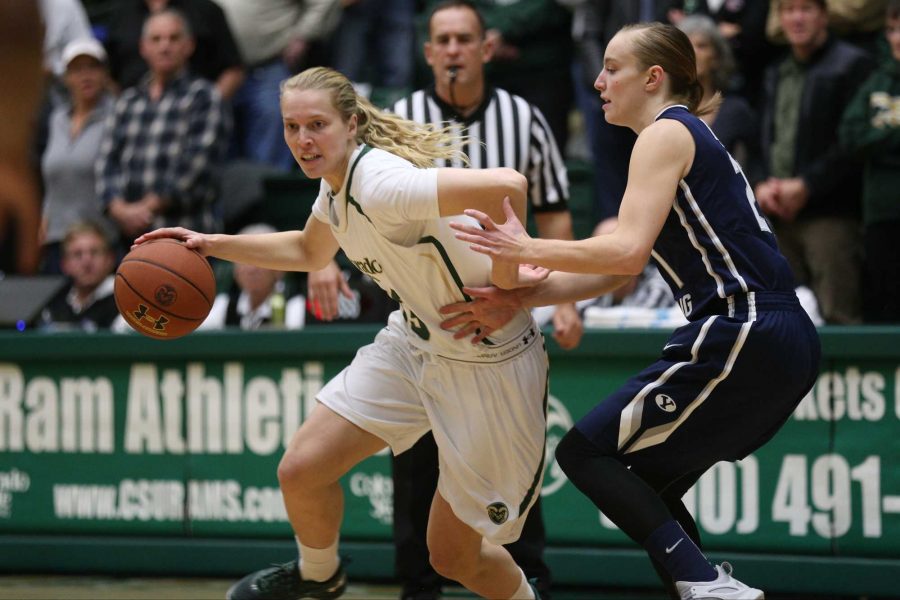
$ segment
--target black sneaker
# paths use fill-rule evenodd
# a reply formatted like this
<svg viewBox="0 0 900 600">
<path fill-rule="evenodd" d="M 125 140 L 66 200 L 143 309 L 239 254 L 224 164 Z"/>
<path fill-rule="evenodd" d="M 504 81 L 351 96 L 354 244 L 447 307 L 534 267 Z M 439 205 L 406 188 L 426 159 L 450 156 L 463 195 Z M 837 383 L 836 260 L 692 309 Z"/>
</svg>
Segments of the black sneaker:
<svg viewBox="0 0 900 600">
<path fill-rule="evenodd" d="M 331 578 L 322 582 L 301 579 L 297 560 L 261 570 L 246 576 L 231 587 L 226 594 L 226 600 L 298 600 L 306 598 L 327 600 L 340 597 L 346 589 L 347 578 L 341 565 Z"/>
</svg>

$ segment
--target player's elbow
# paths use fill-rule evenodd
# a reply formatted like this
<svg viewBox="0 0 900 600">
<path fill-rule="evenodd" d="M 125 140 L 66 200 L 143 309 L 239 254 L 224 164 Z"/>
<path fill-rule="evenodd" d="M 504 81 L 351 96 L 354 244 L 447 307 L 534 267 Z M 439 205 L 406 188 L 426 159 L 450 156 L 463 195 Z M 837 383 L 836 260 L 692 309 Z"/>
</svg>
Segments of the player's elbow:
<svg viewBox="0 0 900 600">
<path fill-rule="evenodd" d="M 634 246 L 626 249 L 619 262 L 620 268 L 617 274 L 630 276 L 642 273 L 650 257 L 650 251 L 638 246 Z"/>
<path fill-rule="evenodd" d="M 324 253 L 314 253 L 307 256 L 306 266 L 308 271 L 318 271 L 327 267 L 331 262 L 333 255 L 328 255 Z"/>
<path fill-rule="evenodd" d="M 503 188 L 505 195 L 509 196 L 514 202 L 518 200 L 524 201 L 525 196 L 527 189 L 527 181 L 526 177 L 517 171 L 511 168 L 502 168 L 498 170 L 497 183 Z"/>
</svg>

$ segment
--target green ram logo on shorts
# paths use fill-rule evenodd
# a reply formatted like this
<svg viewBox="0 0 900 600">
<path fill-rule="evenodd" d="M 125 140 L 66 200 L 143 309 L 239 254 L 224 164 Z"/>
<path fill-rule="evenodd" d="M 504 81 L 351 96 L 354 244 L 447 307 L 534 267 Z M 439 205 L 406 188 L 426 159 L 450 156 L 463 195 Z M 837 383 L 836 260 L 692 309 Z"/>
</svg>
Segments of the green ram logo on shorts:
<svg viewBox="0 0 900 600">
<path fill-rule="evenodd" d="M 506 505 L 501 502 L 497 502 L 490 504 L 487 508 L 487 512 L 489 517 L 492 522 L 498 525 L 502 524 L 507 521 L 509 515 L 509 511 Z"/>
</svg>

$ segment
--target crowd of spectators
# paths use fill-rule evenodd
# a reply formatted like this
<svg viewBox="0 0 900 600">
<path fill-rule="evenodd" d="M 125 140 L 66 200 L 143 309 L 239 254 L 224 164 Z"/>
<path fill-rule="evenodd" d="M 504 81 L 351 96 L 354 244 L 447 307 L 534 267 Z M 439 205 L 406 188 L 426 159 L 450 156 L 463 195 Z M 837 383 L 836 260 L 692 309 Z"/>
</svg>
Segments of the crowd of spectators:
<svg viewBox="0 0 900 600">
<path fill-rule="evenodd" d="M 693 41 L 705 100 L 721 95 L 721 104 L 703 118 L 743 168 L 764 220 L 768 218 L 800 284 L 811 291 L 826 324 L 900 323 L 900 187 L 892 184 L 900 177 L 900 0 L 524 0 L 500 2 L 472 0 L 484 15 L 486 34 L 494 43 L 486 80 L 538 106 L 566 160 L 586 160 L 592 172 L 593 226 L 615 217 L 625 183 L 632 132 L 606 124 L 593 82 L 602 67 L 605 43 L 621 25 L 642 20 L 665 20 L 680 27 Z M 323 64 L 341 69 L 378 104 L 389 108 L 416 89 L 434 85 L 421 49 L 428 36 L 423 26 L 435 0 L 39 0 L 44 22 L 44 106 L 34 124 L 33 168 L 41 184 L 40 273 L 75 276 L 75 251 L 65 245 L 101 233 L 111 256 L 110 273 L 135 236 L 156 226 L 181 224 L 203 231 L 237 231 L 248 223 L 223 221 L 230 190 L 220 184 L 230 165 L 258 165 L 259 173 L 301 176 L 283 140 L 278 98 L 280 81 L 305 68 Z M 222 290 L 224 324 L 265 323 L 235 288 Z M 66 314 L 90 328 L 106 326 L 101 320 L 78 317 L 93 291 L 82 299 L 70 286 L 61 300 L 71 311 L 45 310 L 43 316 Z M 16 273 L 14 222 L 0 223 L 1 268 Z M 652 294 L 652 306 L 617 297 L 588 304 L 594 308 L 610 305 L 660 309 L 659 295 Z M 291 326 L 317 321 L 315 306 L 306 306 Z M 345 306 L 346 321 L 360 314 L 359 290 L 355 306 Z M 282 277 L 263 278 L 275 289 Z M 637 289 L 653 281 L 648 272 Z"/>
</svg>

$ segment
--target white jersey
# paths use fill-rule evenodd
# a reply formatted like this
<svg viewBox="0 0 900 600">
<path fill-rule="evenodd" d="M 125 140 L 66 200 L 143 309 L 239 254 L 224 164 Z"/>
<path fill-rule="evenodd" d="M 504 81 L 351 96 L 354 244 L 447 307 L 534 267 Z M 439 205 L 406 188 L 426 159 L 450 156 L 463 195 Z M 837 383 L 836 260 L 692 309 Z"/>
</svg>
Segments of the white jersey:
<svg viewBox="0 0 900 600">
<path fill-rule="evenodd" d="M 362 145 L 351 156 L 346 179 L 336 195 L 324 178 L 313 211 L 314 217 L 330 225 L 333 233 L 348 258 L 358 269 L 372 278 L 387 294 L 400 303 L 403 319 L 391 317 L 390 324 L 403 326 L 409 343 L 423 350 L 447 358 L 478 362 L 494 362 L 508 359 L 524 350 L 539 332 L 528 311 L 522 310 L 512 321 L 481 344 L 473 345 L 467 340 L 453 340 L 453 333 L 441 329 L 440 324 L 446 317 L 439 313 L 439 307 L 468 298 L 462 290 L 463 286 L 484 286 L 490 283 L 491 262 L 489 258 L 473 251 L 455 237 L 448 221 L 472 220 L 462 215 L 442 219 L 439 214 L 437 191 L 437 168 L 419 169 L 409 162 L 388 152 Z"/>
</svg>

